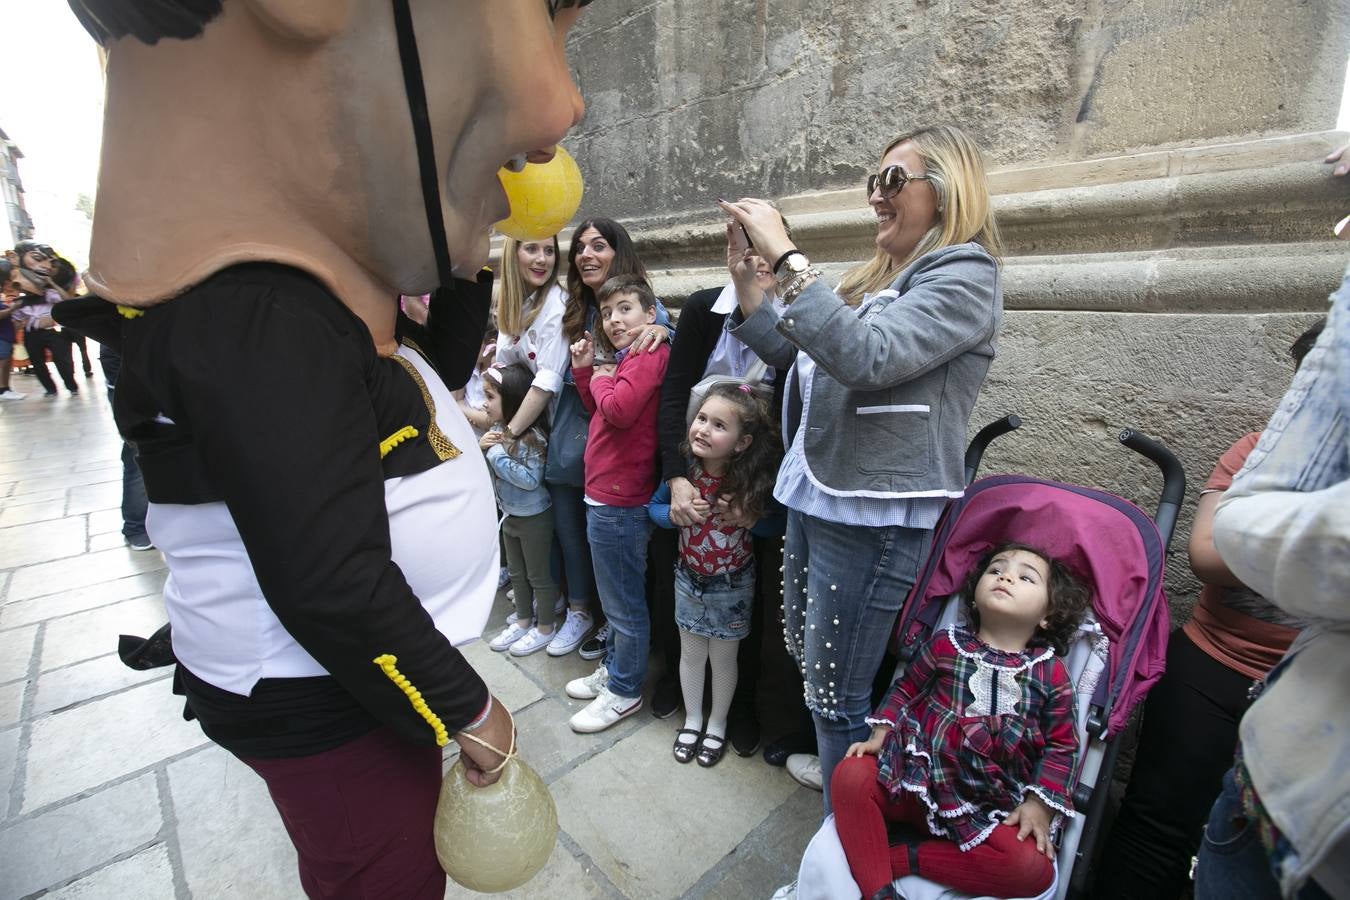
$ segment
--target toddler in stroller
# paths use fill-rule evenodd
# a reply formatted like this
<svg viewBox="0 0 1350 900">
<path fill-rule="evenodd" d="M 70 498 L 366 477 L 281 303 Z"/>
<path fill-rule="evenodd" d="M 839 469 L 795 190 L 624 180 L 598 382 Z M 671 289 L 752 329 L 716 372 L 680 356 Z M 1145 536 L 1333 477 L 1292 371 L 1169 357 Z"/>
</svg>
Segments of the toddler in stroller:
<svg viewBox="0 0 1350 900">
<path fill-rule="evenodd" d="M 1167 604 L 1162 590 L 1164 553 L 1184 487 L 1184 477 L 1170 452 L 1129 431 L 1121 441 L 1158 462 L 1167 477 L 1156 524 L 1133 504 L 1102 491 L 1019 476 L 999 476 L 978 481 L 950 506 L 935 531 L 934 546 L 900 615 L 896 632 L 899 679 L 922 662 L 927 648 L 976 652 L 978 625 L 959 598 L 966 576 L 994 551 L 1009 542 L 1026 541 L 1082 579 L 1093 600 L 1062 656 L 1049 660 L 1064 666 L 1072 680 L 1076 759 L 1045 736 L 1038 759 L 1069 768 L 1062 773 L 1063 790 L 1049 806 L 1062 824 L 1050 849 L 1055 858 L 1050 876 L 956 885 L 989 896 L 1035 896 L 1047 898 L 1081 894 L 1104 811 L 1106 791 L 1118 747 L 1114 739 L 1163 667 L 1168 626 Z M 906 840 L 881 851 L 898 880 L 872 889 L 910 898 L 965 896 L 954 889 L 949 868 L 937 864 L 925 870 L 921 849 L 935 837 L 959 837 L 950 849 L 982 842 L 947 833 L 952 822 L 980 811 L 977 804 L 945 810 L 926 805 Z M 870 897 L 859 886 L 839 838 L 852 826 L 828 817 L 808 847 L 799 870 L 795 896 L 801 900 Z M 986 678 L 977 692 L 968 671 L 964 685 L 953 679 L 952 688 L 963 693 L 950 705 L 968 716 L 983 712 L 1007 686 L 1022 706 L 1028 697 L 1016 678 Z M 1044 778 L 1033 768 L 1010 803 L 985 809 L 983 829 L 1002 828 L 1016 836 L 1026 823 L 1022 814 L 1015 829 L 998 824 Z M 996 742 L 1003 743 L 1003 732 L 1037 711 L 1028 707 L 1000 721 Z M 1043 671 L 1053 686 L 1056 668 L 1040 661 Z M 973 742 L 962 727 L 962 745 Z"/>
</svg>

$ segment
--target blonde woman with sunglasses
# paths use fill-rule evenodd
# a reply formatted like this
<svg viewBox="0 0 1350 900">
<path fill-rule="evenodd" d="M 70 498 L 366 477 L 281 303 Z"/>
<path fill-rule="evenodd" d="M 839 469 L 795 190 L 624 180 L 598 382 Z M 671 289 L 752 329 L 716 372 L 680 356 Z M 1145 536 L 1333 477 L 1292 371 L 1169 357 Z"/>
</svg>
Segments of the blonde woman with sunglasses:
<svg viewBox="0 0 1350 900">
<path fill-rule="evenodd" d="M 786 234 L 779 213 L 763 200 L 718 201 L 728 216 L 728 264 L 737 289 L 738 309 L 732 313 L 733 333 L 770 365 L 788 371 L 783 419 L 786 452 L 774 496 L 788 508 L 784 579 L 785 632 L 790 651 L 801 667 L 817 734 L 826 813 L 830 811 L 830 776 L 851 743 L 866 739 L 871 686 L 898 611 L 910 588 L 944 504 L 963 493 L 963 458 L 968 420 L 992 359 L 1002 315 L 998 238 L 980 148 L 953 126 L 935 126 L 906 133 L 884 147 L 878 172 L 867 179 L 867 201 L 877 216 L 876 251 L 872 259 L 848 272 L 834 292 Z M 771 263 L 786 308 L 778 314 L 753 281 L 759 257 Z"/>
</svg>

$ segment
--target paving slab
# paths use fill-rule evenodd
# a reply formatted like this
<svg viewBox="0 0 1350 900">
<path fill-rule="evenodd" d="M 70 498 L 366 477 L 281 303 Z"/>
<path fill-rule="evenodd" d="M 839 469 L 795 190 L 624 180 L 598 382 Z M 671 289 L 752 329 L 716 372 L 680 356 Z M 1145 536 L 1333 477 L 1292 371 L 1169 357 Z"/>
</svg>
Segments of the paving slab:
<svg viewBox="0 0 1350 900">
<path fill-rule="evenodd" d="M 32 656 L 37 630 L 36 625 L 0 631 L 0 684 L 26 677 Z"/>
<path fill-rule="evenodd" d="M 675 897 L 683 894 L 798 788 L 786 772 L 755 759 L 743 759 L 730 753 L 713 769 L 675 763 L 670 751 L 678 723 L 669 720 L 650 722 L 600 756 L 593 757 L 552 785 L 562 827 L 620 891 L 629 897 Z M 700 809 L 699 798 L 706 798 L 708 806 Z"/>
<path fill-rule="evenodd" d="M 43 900 L 127 900 L 132 897 L 138 900 L 172 900 L 176 897 L 171 864 L 167 849 L 162 843 L 127 858 L 111 864 L 62 888 L 43 895 Z"/>
<path fill-rule="evenodd" d="M 544 696 L 544 692 L 509 661 L 506 654 L 492 651 L 485 642 L 478 640 L 459 648 L 464 657 L 486 682 L 493 695 L 513 712 L 532 704 Z M 541 651 L 538 655 L 546 655 Z"/>
<path fill-rule="evenodd" d="M 35 720 L 27 758 L 23 803 L 24 812 L 35 810 L 204 744 L 207 740 L 196 723 L 182 720 L 182 699 L 171 694 L 168 684 L 160 680 Z"/>
<path fill-rule="evenodd" d="M 146 670 L 137 670 L 127 667 L 115 653 L 41 673 L 37 679 L 31 716 L 36 717 L 43 714 L 59 711 L 107 694 L 142 683 L 171 678 L 173 671 L 172 666 Z"/>
<path fill-rule="evenodd" d="M 60 617 L 126 600 L 153 595 L 161 595 L 168 570 L 160 570 L 113 580 L 55 594 L 29 599 L 11 601 L 0 607 L 0 630 Z"/>
<path fill-rule="evenodd" d="M 119 508 L 92 511 L 85 516 L 88 523 L 88 531 L 91 536 L 104 533 L 115 532 L 120 533 L 123 524 L 123 520 L 119 504 Z"/>
<path fill-rule="evenodd" d="M 705 875 L 685 896 L 691 900 L 702 897 L 711 900 L 742 900 L 749 897 L 759 900 L 770 897 L 778 888 L 795 880 L 802 854 L 819 825 L 822 809 L 821 793 L 799 786 L 780 807 L 776 809 L 745 837 L 732 853 Z"/>
<path fill-rule="evenodd" d="M 57 520 L 65 517 L 66 499 L 63 495 L 57 498 L 27 503 L 7 504 L 0 512 L 0 527 L 9 527 L 29 524 L 41 521 Z"/>
<path fill-rule="evenodd" d="M 186 880 L 192 896 L 199 898 L 239 897 L 254 900 L 289 900 L 303 896 L 296 867 L 296 854 L 262 779 L 226 751 L 213 746 L 168 764 L 168 779 Z"/>
<path fill-rule="evenodd" d="M 0 897 L 18 897 L 59 884 L 150 841 L 159 833 L 162 823 L 154 776 L 147 774 L 97 792 L 0 830 Z"/>
<path fill-rule="evenodd" d="M 107 479 L 96 483 L 86 481 L 69 488 L 66 515 L 79 515 L 95 511 L 115 508 L 120 510 L 122 495 L 120 467 L 115 475 L 109 476 L 105 473 L 83 473 L 87 476 L 98 474 L 100 478 Z M 77 474 L 69 477 L 76 478 L 81 476 Z"/>
<path fill-rule="evenodd" d="M 511 900 L 575 900 L 587 900 L 591 898 L 607 898 L 611 895 L 592 874 L 595 867 L 587 868 L 571 855 L 562 842 L 558 843 L 542 869 L 524 885 L 519 888 L 496 895 Z M 448 878 L 445 896 L 448 900 L 480 900 L 486 895 L 464 888 Z"/>
<path fill-rule="evenodd" d="M 0 731 L 0 821 L 7 821 L 9 812 L 10 799 L 18 761 L 20 741 L 22 732 L 17 726 Z"/>
<path fill-rule="evenodd" d="M 148 636 L 167 623 L 162 594 L 153 594 L 111 604 L 50 620 L 45 627 L 41 664 L 41 671 L 48 671 L 58 667 L 116 652 L 119 634 Z"/>
<path fill-rule="evenodd" d="M 15 571 L 8 590 L 8 597 L 14 600 L 31 598 L 91 585 L 132 575 L 165 568 L 163 556 L 157 552 L 137 553 L 124 549 L 114 549 L 26 567 Z"/>
<path fill-rule="evenodd" d="M 81 554 L 86 550 L 87 539 L 85 523 L 78 518 L 65 518 L 22 525 L 0 528 L 0 559 L 6 567 L 18 567 Z"/>
<path fill-rule="evenodd" d="M 19 723 L 23 699 L 28 684 L 26 680 L 19 680 L 0 686 L 0 729 Z"/>
</svg>

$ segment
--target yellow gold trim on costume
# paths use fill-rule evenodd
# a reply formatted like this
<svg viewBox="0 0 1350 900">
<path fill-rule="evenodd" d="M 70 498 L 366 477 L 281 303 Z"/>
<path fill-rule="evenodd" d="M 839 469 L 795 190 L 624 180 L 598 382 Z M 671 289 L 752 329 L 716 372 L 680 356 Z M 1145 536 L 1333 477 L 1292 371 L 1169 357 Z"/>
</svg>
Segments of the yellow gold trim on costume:
<svg viewBox="0 0 1350 900">
<path fill-rule="evenodd" d="M 445 746 L 449 741 L 448 733 L 440 718 L 428 707 L 420 692 L 416 690 L 408 679 L 396 669 L 397 657 L 391 654 L 384 654 L 373 659 L 373 663 L 380 666 L 385 675 L 407 696 L 414 709 L 434 730 L 437 746 Z"/>
<path fill-rule="evenodd" d="M 405 440 L 417 437 L 419 433 L 413 426 L 409 425 L 400 429 L 381 442 L 379 447 L 381 459 L 385 456 Z"/>
<path fill-rule="evenodd" d="M 437 425 L 435 403 L 423 378 L 413 363 L 396 353 L 393 357 L 411 376 L 421 392 L 430 416 L 427 435 L 428 442 L 441 461 L 453 459 L 459 456 L 461 452 L 449 439 Z"/>
<path fill-rule="evenodd" d="M 144 315 L 144 310 L 136 308 L 118 305 L 120 306 L 114 306 L 118 313 L 128 320 L 140 317 Z"/>
</svg>

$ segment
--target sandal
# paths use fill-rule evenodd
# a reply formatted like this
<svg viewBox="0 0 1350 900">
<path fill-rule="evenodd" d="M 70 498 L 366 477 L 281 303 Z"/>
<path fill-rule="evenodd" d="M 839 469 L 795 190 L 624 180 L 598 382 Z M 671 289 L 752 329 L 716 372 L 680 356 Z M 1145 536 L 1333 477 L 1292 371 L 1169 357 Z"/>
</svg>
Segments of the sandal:
<svg viewBox="0 0 1350 900">
<path fill-rule="evenodd" d="M 705 734 L 699 744 L 697 756 L 697 762 L 701 767 L 710 768 L 718 763 L 722 758 L 726 745 L 726 738 L 711 734 Z M 714 747 L 709 744 L 714 741 L 718 744 Z"/>
<path fill-rule="evenodd" d="M 686 764 L 693 760 L 695 755 L 699 748 L 700 732 L 692 729 L 679 729 L 673 747 L 673 754 L 676 761 L 682 764 Z M 679 739 L 686 735 L 691 735 L 696 739 L 692 742 L 685 742 Z"/>
</svg>

